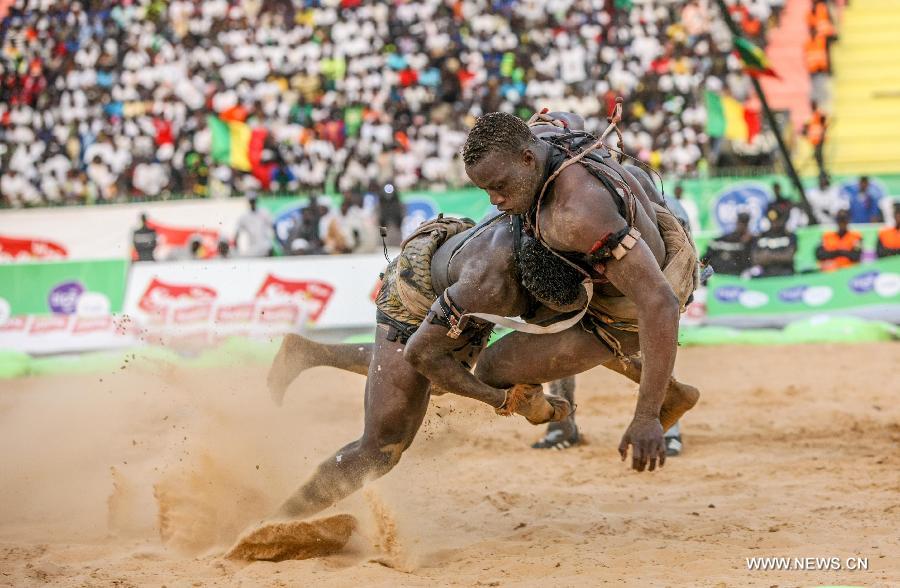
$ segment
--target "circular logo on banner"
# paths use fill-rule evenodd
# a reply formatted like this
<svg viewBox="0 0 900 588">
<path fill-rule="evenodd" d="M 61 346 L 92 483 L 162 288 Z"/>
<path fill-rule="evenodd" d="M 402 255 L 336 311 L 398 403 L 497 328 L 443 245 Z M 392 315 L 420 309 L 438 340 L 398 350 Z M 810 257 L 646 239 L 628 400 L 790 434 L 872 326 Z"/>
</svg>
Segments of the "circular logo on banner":
<svg viewBox="0 0 900 588">
<path fill-rule="evenodd" d="M 70 281 L 59 284 L 50 291 L 48 298 L 48 305 L 52 313 L 63 314 L 75 314 L 77 307 L 78 301 L 85 290 L 84 286 L 78 281 Z"/>
<path fill-rule="evenodd" d="M 724 303 L 733 303 L 738 301 L 740 296 L 746 290 L 742 287 L 738 286 L 723 286 L 715 289 L 715 298 Z"/>
<path fill-rule="evenodd" d="M 742 292 L 738 298 L 739 304 L 747 308 L 758 308 L 768 303 L 769 299 L 768 295 L 762 292 L 749 290 Z"/>
<path fill-rule="evenodd" d="M 860 274 L 851 279 L 849 283 L 849 286 L 851 290 L 859 294 L 863 294 L 872 291 L 875 285 L 875 283 L 880 274 L 878 271 L 868 271 Z"/>
<path fill-rule="evenodd" d="M 890 273 L 884 273 L 875 278 L 874 289 L 879 296 L 886 298 L 892 298 L 898 296 L 900 293 L 900 274 Z"/>
<path fill-rule="evenodd" d="M 760 222 L 767 208 L 771 198 L 769 190 L 761 184 L 755 183 L 746 183 L 730 187 L 719 194 L 715 199 L 714 212 L 717 224 L 724 233 L 729 233 L 735 230 L 737 215 L 742 212 L 750 214 L 750 227 L 753 232 L 760 232 Z"/>
<path fill-rule="evenodd" d="M 780 290 L 777 297 L 782 301 L 788 303 L 795 303 L 799 302 L 803 299 L 806 286 L 794 286 L 796 287 L 791 287 Z"/>
<path fill-rule="evenodd" d="M 436 217 L 439 212 L 434 202 L 429 199 L 417 198 L 404 198 L 403 202 L 405 207 L 406 213 L 402 222 L 401 232 L 404 238 L 411 234 L 421 224 Z"/>
<path fill-rule="evenodd" d="M 97 292 L 86 292 L 78 299 L 76 307 L 76 313 L 80 316 L 98 317 L 110 314 L 110 309 L 111 305 L 109 299 L 105 294 Z"/>
<path fill-rule="evenodd" d="M 273 223 L 275 235 L 279 243 L 283 248 L 287 248 L 287 240 L 290 232 L 299 220 L 301 215 L 301 212 L 304 207 L 298 206 L 294 206 L 282 212 L 274 219 Z"/>
<path fill-rule="evenodd" d="M 10 305 L 6 299 L 0 297 L 0 325 L 6 323 L 9 319 L 11 315 L 11 309 Z"/>
<path fill-rule="evenodd" d="M 804 289 L 802 298 L 804 303 L 810 306 L 820 306 L 826 304 L 833 296 L 833 291 L 831 287 L 827 286 L 815 286 Z"/>
</svg>

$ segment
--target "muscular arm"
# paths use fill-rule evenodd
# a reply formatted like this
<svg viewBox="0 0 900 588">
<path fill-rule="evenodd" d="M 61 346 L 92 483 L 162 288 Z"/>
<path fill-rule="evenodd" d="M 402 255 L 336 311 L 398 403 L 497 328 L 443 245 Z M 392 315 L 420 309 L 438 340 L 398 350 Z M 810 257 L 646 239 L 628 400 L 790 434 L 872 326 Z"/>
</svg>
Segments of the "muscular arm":
<svg viewBox="0 0 900 588">
<path fill-rule="evenodd" d="M 403 356 L 421 373 L 437 386 L 455 393 L 484 402 L 495 408 L 501 407 L 506 399 L 506 391 L 489 386 L 478 379 L 454 357 L 454 351 L 465 344 L 468 331 L 457 339 L 448 338 L 448 327 L 431 323 L 426 320 L 409 340 Z M 496 260 L 483 259 L 469 263 L 458 280 L 447 290 L 456 307 L 465 312 L 486 312 L 503 315 L 509 313 L 510 299 L 516 294 L 511 290 L 516 287 L 510 278 L 515 275 L 501 270 L 505 264 Z M 444 313 L 436 301 L 430 308 L 440 316 Z"/>
</svg>

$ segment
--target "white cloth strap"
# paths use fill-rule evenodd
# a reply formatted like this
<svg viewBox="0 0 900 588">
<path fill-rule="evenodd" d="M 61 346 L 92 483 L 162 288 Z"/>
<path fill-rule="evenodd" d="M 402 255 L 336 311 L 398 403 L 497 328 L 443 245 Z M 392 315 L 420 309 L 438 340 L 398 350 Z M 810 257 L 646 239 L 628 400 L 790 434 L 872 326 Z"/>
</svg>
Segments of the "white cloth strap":
<svg viewBox="0 0 900 588">
<path fill-rule="evenodd" d="M 461 316 L 468 316 L 477 318 L 504 327 L 512 329 L 516 331 L 539 335 L 546 334 L 552 334 L 564 331 L 578 323 L 586 315 L 593 293 L 593 283 L 589 280 L 584 280 L 582 285 L 586 294 L 586 300 L 585 307 L 577 314 L 571 318 L 556 322 L 547 326 L 534 325 L 518 319 L 483 313 L 467 313 Z"/>
</svg>

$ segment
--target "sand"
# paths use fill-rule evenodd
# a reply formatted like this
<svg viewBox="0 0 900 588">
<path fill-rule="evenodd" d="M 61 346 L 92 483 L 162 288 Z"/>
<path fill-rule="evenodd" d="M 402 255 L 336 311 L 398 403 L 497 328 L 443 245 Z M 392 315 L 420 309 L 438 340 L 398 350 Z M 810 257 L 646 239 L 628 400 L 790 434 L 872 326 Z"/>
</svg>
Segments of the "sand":
<svg viewBox="0 0 900 588">
<path fill-rule="evenodd" d="M 361 431 L 363 378 L 327 368 L 312 369 L 290 388 L 283 408 L 273 406 L 264 387 L 266 365 L 193 372 L 161 364 L 139 365 L 100 376 L 47 377 L 0 382 L 0 586 L 594 586 L 603 584 L 643 586 L 727 586 L 900 585 L 900 344 L 833 346 L 687 348 L 679 352 L 676 376 L 701 388 L 701 403 L 684 421 L 686 452 L 658 472 L 637 474 L 620 462 L 615 449 L 633 410 L 636 385 L 600 368 L 578 378 L 578 418 L 589 443 L 564 452 L 527 449 L 542 430 L 461 398 L 435 398 L 418 440 L 391 474 L 324 514 L 352 513 L 360 523 L 345 549 L 336 555 L 299 561 L 243 563 L 221 557 L 239 534 L 267 514 L 332 451 Z M 746 557 L 868 557 L 869 571 L 747 571 Z"/>
</svg>

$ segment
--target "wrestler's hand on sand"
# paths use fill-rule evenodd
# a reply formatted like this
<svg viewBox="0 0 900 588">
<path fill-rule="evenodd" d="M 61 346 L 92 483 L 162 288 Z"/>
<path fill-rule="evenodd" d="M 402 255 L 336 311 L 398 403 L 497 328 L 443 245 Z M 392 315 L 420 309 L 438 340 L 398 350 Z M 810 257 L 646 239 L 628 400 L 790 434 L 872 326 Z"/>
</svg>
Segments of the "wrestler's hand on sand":
<svg viewBox="0 0 900 588">
<path fill-rule="evenodd" d="M 514 413 L 522 415 L 532 424 L 543 424 L 548 422 L 563 420 L 572 413 L 571 404 L 566 400 L 558 396 L 543 394 L 543 386 L 532 384 L 519 384 L 507 390 L 506 400 L 502 406 L 496 410 L 497 414 L 504 416 L 509 416 Z"/>
<path fill-rule="evenodd" d="M 629 444 L 632 448 L 632 469 L 641 472 L 647 469 L 654 471 L 658 464 L 660 468 L 665 464 L 666 453 L 663 428 L 658 418 L 635 416 L 623 436 L 618 449 L 623 462 L 627 457 Z"/>
</svg>

